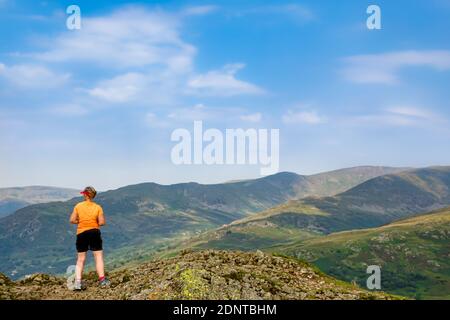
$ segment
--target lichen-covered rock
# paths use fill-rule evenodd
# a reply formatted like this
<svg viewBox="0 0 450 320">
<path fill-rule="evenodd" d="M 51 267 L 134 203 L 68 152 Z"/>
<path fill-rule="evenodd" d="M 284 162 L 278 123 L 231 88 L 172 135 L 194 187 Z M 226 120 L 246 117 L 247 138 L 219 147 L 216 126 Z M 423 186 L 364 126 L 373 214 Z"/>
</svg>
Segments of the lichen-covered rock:
<svg viewBox="0 0 450 320">
<path fill-rule="evenodd" d="M 0 286 L 4 286 L 11 285 L 12 283 L 12 281 L 5 275 L 1 273 L 0 274 Z"/>
<path fill-rule="evenodd" d="M 39 274 L 35 274 L 25 277 L 26 278 L 22 280 L 18 283 L 24 284 L 45 285 L 58 285 L 63 284 L 64 280 L 51 275 L 45 274 L 41 274 L 37 273 Z"/>
<path fill-rule="evenodd" d="M 205 250 L 198 252 L 186 251 L 174 258 L 153 261 L 125 269 L 120 269 L 110 273 L 111 286 L 107 288 L 99 288 L 96 282 L 95 274 L 91 273 L 86 275 L 87 290 L 80 292 L 74 292 L 67 289 L 65 279 L 41 274 L 32 275 L 26 279 L 14 283 L 5 277 L 0 276 L 0 280 L 10 285 L 0 286 L 0 299 L 172 299 L 329 299 L 392 299 L 396 297 L 380 292 L 370 292 L 349 284 L 345 284 L 318 272 L 306 263 L 289 258 L 269 255 L 259 251 L 255 253 L 247 252 Z"/>
</svg>

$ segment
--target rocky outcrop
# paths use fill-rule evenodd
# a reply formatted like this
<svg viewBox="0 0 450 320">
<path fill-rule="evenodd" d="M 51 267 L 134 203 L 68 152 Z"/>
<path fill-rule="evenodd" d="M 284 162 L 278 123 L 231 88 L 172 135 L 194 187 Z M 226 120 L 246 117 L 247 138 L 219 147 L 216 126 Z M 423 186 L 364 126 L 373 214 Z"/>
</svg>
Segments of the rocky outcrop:
<svg viewBox="0 0 450 320">
<path fill-rule="evenodd" d="M 269 255 L 262 252 L 239 252 L 206 250 L 198 252 L 185 251 L 173 258 L 154 261 L 131 267 L 113 271 L 109 275 L 111 287 L 103 289 L 97 286 L 95 273 L 91 272 L 86 277 L 87 290 L 80 292 L 68 291 L 65 279 L 41 274 L 34 275 L 24 280 L 13 282 L 4 276 L 0 277 L 0 298 L 5 299 L 234 299 L 381 299 L 394 299 L 395 297 L 379 292 L 371 292 L 336 280 L 321 273 L 306 263 L 291 258 Z"/>
</svg>

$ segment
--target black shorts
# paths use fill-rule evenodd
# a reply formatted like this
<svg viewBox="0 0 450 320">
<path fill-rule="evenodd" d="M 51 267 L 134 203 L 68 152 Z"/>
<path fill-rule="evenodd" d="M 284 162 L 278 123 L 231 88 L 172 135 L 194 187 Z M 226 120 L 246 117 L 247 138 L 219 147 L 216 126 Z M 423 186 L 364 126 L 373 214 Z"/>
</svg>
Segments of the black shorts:
<svg viewBox="0 0 450 320">
<path fill-rule="evenodd" d="M 92 229 L 83 232 L 77 235 L 76 244 L 77 253 L 78 252 L 87 252 L 88 250 L 95 251 L 99 251 L 103 249 L 102 246 L 102 242 L 101 233 L 99 229 Z"/>
</svg>

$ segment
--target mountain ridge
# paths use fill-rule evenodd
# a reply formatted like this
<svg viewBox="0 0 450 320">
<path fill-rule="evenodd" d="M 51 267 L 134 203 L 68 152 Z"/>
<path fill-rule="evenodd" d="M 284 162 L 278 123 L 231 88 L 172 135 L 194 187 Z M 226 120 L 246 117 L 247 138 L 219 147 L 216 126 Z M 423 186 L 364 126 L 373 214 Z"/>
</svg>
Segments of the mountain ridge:
<svg viewBox="0 0 450 320">
<path fill-rule="evenodd" d="M 99 193 L 96 200 L 103 207 L 107 220 L 107 225 L 104 229 L 105 247 L 117 253 L 121 249 L 140 250 L 146 255 L 162 246 L 163 242 L 176 238 L 181 238 L 214 228 L 297 197 L 310 193 L 310 184 L 305 183 L 306 177 L 291 173 L 280 173 L 275 175 L 253 180 L 225 184 L 205 185 L 194 183 L 185 183 L 173 185 L 159 185 L 153 182 L 128 186 Z M 3 253 L 0 259 L 0 270 L 16 278 L 31 273 L 44 270 L 48 272 L 62 272 L 73 258 L 74 228 L 68 225 L 68 217 L 73 207 L 82 198 L 75 198 L 68 201 L 32 205 L 21 209 L 6 217 L 0 219 L 0 249 Z M 382 173 L 403 170 L 398 168 L 373 167 L 362 169 L 353 168 L 337 173 L 332 171 L 330 180 L 339 177 L 349 177 L 343 185 L 333 183 L 331 189 L 327 184 L 326 173 L 323 174 L 321 181 L 314 185 L 314 192 L 329 194 L 332 189 L 338 191 Z M 354 171 L 363 170 L 364 174 L 353 177 Z"/>
<path fill-rule="evenodd" d="M 396 174 L 383 175 L 369 180 L 345 192 L 332 197 L 309 197 L 298 200 L 292 200 L 255 214 L 235 221 L 197 236 L 184 243 L 181 247 L 190 245 L 201 248 L 222 249 L 226 248 L 248 250 L 267 248 L 280 243 L 287 243 L 295 239 L 302 241 L 309 238 L 347 230 L 377 227 L 396 220 L 409 217 L 450 205 L 450 167 L 432 167 L 421 169 L 405 171 Z M 431 181 L 429 188 L 417 188 L 418 180 L 420 186 L 423 181 Z"/>
</svg>

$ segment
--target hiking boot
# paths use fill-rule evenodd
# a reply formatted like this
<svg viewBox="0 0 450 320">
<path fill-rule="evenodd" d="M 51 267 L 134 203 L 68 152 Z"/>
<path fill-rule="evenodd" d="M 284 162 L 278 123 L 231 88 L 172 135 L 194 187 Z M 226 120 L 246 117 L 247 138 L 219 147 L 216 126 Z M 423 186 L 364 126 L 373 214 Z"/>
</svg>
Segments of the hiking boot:
<svg viewBox="0 0 450 320">
<path fill-rule="evenodd" d="M 103 278 L 103 279 L 99 281 L 99 286 L 103 288 L 111 286 L 109 285 L 111 284 L 109 279 L 105 278 Z"/>
<path fill-rule="evenodd" d="M 73 289 L 74 291 L 78 291 L 85 290 L 86 288 L 86 286 L 82 280 L 75 280 Z"/>
</svg>

